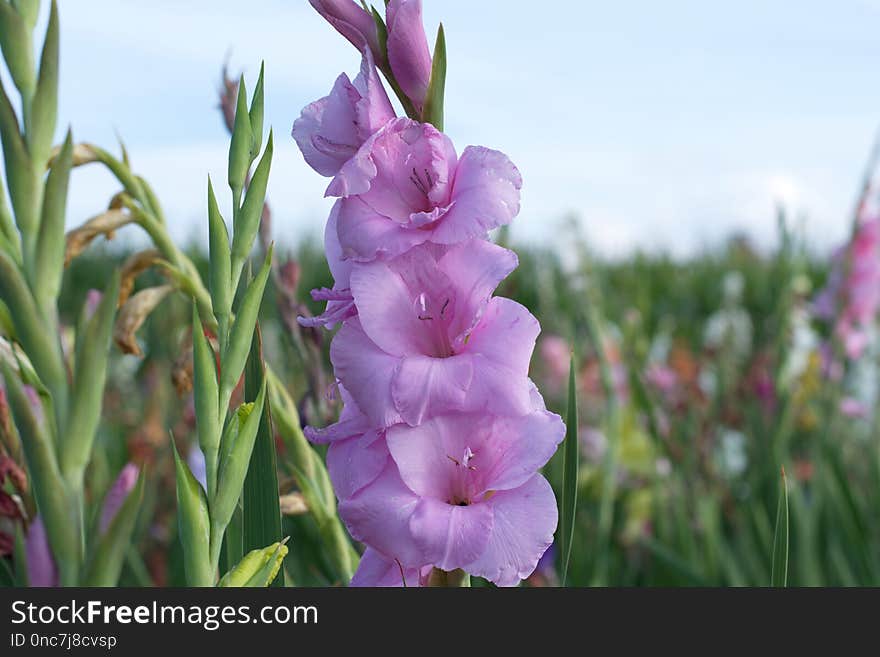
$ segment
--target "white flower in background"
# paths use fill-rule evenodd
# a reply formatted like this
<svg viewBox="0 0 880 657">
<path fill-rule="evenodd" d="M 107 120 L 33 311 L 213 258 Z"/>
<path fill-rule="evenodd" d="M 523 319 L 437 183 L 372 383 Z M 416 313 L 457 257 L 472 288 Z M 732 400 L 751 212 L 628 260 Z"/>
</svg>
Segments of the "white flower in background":
<svg viewBox="0 0 880 657">
<path fill-rule="evenodd" d="M 746 470 L 748 463 L 746 448 L 746 437 L 742 432 L 726 427 L 720 427 L 718 431 L 718 438 L 715 449 L 714 458 L 715 464 L 721 474 L 730 478 L 735 478 L 741 475 Z"/>
<path fill-rule="evenodd" d="M 727 272 L 723 280 L 723 296 L 722 307 L 708 318 L 704 331 L 704 344 L 707 348 L 715 350 L 723 350 L 737 361 L 742 361 L 748 356 L 751 350 L 753 328 L 751 320 L 747 312 L 741 306 L 742 296 L 745 283 L 742 274 L 736 271 Z"/>
<path fill-rule="evenodd" d="M 808 308 L 801 306 L 796 306 L 793 310 L 790 318 L 791 326 L 791 340 L 786 358 L 780 373 L 779 383 L 783 389 L 789 389 L 805 372 L 809 364 L 810 358 L 820 344 L 819 336 L 813 329 L 811 325 L 811 314 Z"/>
</svg>

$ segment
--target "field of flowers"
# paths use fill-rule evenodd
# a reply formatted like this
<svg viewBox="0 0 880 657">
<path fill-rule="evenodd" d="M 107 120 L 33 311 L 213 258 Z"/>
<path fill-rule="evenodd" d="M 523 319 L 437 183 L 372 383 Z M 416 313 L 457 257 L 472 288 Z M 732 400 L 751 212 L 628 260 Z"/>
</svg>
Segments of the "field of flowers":
<svg viewBox="0 0 880 657">
<path fill-rule="evenodd" d="M 306 107 L 292 132 L 305 157 L 337 198 L 323 242 L 286 243 L 272 233 L 272 199 L 265 199 L 275 136 L 263 128 L 264 81 L 226 80 L 219 101 L 230 135 L 228 180 L 206 182 L 209 249 L 172 242 L 161 199 L 138 173 L 136 153 L 67 140 L 54 145 L 59 21 L 54 6 L 46 36 L 33 34 L 37 2 L 0 2 L 0 41 L 11 81 L 0 96 L 0 122 L 8 195 L 0 204 L 0 585 L 253 586 L 435 585 L 650 586 L 880 585 L 880 353 L 876 323 L 880 302 L 880 210 L 871 162 L 848 242 L 829 255 L 826 245 L 807 245 L 780 208 L 778 249 L 758 250 L 743 236 L 687 260 L 647 253 L 611 260 L 591 250 L 572 219 L 566 254 L 519 242 L 515 220 L 522 180 L 507 156 L 484 147 L 455 148 L 442 132 L 446 49 L 442 28 L 430 50 L 421 22 L 421 2 L 391 0 L 384 17 L 347 2 L 311 2 L 364 56 L 359 75 L 337 79 L 329 96 Z M 64 233 L 69 172 L 77 166 L 105 167 L 120 183 L 105 212 Z M 152 245 L 136 252 L 107 239 L 119 232 L 145 233 Z M 222 217 L 215 198 L 231 193 L 234 216 Z"/>
</svg>

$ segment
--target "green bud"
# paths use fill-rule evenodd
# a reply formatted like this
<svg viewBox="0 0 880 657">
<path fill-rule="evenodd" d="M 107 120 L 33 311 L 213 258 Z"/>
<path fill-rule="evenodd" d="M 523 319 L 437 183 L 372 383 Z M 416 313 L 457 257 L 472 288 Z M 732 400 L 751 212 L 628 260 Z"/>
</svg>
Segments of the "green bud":
<svg viewBox="0 0 880 657">
<path fill-rule="evenodd" d="M 176 489 L 178 509 L 178 527 L 179 535 L 184 552 L 184 563 L 187 583 L 192 586 L 213 586 L 216 571 L 212 565 L 210 551 L 210 539 L 211 525 L 205 492 L 192 474 L 188 466 L 180 457 L 172 439 L 176 473 Z"/>
<path fill-rule="evenodd" d="M 262 143 L 262 138 L 264 111 L 264 73 L 265 63 L 261 62 L 260 72 L 251 103 L 249 114 L 252 138 L 252 143 L 250 155 L 252 162 L 260 151 Z"/>
<path fill-rule="evenodd" d="M 60 292 L 65 258 L 66 242 L 64 230 L 68 184 L 72 163 L 72 134 L 68 131 L 64 144 L 59 154 L 54 160 L 46 181 L 41 220 L 36 252 L 36 261 L 32 285 L 38 304 L 45 314 L 49 314 L 54 307 Z"/>
<path fill-rule="evenodd" d="M 58 13 L 56 1 L 52 0 L 50 15 L 41 57 L 39 74 L 30 114 L 24 114 L 28 119 L 26 131 L 30 153 L 33 161 L 42 169 L 50 154 L 56 125 L 58 97 L 59 55 L 59 36 Z"/>
<path fill-rule="evenodd" d="M 87 323 L 83 334 L 76 337 L 76 364 L 72 389 L 73 396 L 69 419 L 64 429 L 65 436 L 60 446 L 61 454 L 61 469 L 68 481 L 78 487 L 81 481 L 90 458 L 101 413 L 106 373 L 119 289 L 119 275 L 117 271 L 113 276 L 94 314 Z"/>
<path fill-rule="evenodd" d="M 31 30 L 23 17 L 7 2 L 1 2 L 0 7 L 0 44 L 7 66 L 15 84 L 24 97 L 29 101 L 34 89 L 34 70 L 33 47 Z"/>
<path fill-rule="evenodd" d="M 36 238 L 39 196 L 36 192 L 37 179 L 34 175 L 32 162 L 21 134 L 18 118 L 0 79 L 0 136 L 2 140 L 6 177 L 16 221 L 26 246 L 33 243 Z M 7 5 L 0 3 L 0 8 Z M 26 248 L 26 253 L 31 252 Z M 0 9 L 0 15 L 4 10 Z"/>
<path fill-rule="evenodd" d="M 12 0 L 12 5 L 21 16 L 30 30 L 34 30 L 38 18 L 39 10 L 40 0 Z"/>
<path fill-rule="evenodd" d="M 249 167 L 252 161 L 251 154 L 251 149 L 253 142 L 251 131 L 250 117 L 248 111 L 246 89 L 243 75 L 239 83 L 236 112 L 229 152 L 228 173 L 228 183 L 234 194 L 234 204 L 238 204 L 241 191 L 244 187 Z"/>
<path fill-rule="evenodd" d="M 229 237 L 227 227 L 219 209 L 210 178 L 209 177 L 208 188 L 209 246 L 210 250 L 209 268 L 210 290 L 214 310 L 218 318 L 230 316 L 233 292 L 232 288 L 230 250 Z"/>
<path fill-rule="evenodd" d="M 237 286 L 244 263 L 247 259 L 259 230 L 273 154 L 273 134 L 270 130 L 266 148 L 252 178 L 240 211 L 235 218 L 232 246 L 232 280 L 233 286 Z"/>
<path fill-rule="evenodd" d="M 288 552 L 285 540 L 281 542 L 276 542 L 265 548 L 253 550 L 243 557 L 244 558 L 218 582 L 220 587 L 266 587 L 275 579 Z"/>
<path fill-rule="evenodd" d="M 224 411 L 233 391 L 241 376 L 247 359 L 266 284 L 270 273 L 273 248 L 270 247 L 263 264 L 253 281 L 249 284 L 244 294 L 233 325 L 226 351 L 222 355 L 222 366 L 220 386 L 220 410 Z"/>
<path fill-rule="evenodd" d="M 193 356 L 193 379 L 194 401 L 199 444 L 205 456 L 208 492 L 212 497 L 216 488 L 217 465 L 220 442 L 220 419 L 218 403 L 219 397 L 215 355 L 205 336 L 195 303 L 193 307 L 192 330 Z"/>
</svg>

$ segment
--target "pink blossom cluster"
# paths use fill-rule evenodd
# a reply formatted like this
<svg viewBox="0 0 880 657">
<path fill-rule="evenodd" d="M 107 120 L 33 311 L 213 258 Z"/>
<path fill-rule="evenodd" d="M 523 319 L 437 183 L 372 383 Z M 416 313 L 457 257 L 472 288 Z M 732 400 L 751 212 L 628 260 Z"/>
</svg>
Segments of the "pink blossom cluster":
<svg viewBox="0 0 880 657">
<path fill-rule="evenodd" d="M 831 272 L 826 286 L 815 299 L 813 310 L 817 317 L 834 322 L 834 333 L 840 341 L 848 358 L 857 359 L 869 344 L 873 325 L 880 307 L 880 215 L 866 217 L 858 223 L 850 243 L 835 253 Z"/>
<path fill-rule="evenodd" d="M 362 52 L 362 70 L 352 82 L 344 73 L 336 81 L 329 95 L 305 107 L 292 132 L 308 164 L 330 180 L 326 195 L 337 198 L 325 228 L 325 249 L 334 281 L 332 289 L 313 290 L 313 298 L 328 302 L 322 316 L 299 320 L 306 325 L 340 326 L 329 351 L 344 405 L 339 422 L 323 429 L 307 428 L 311 441 L 329 444 L 327 461 L 341 516 L 352 536 L 367 546 L 352 586 L 423 585 L 432 569 L 467 572 L 501 585 L 515 585 L 531 573 L 552 541 L 557 522 L 556 499 L 548 482 L 539 474 L 565 435 L 560 417 L 548 412 L 527 371 L 540 328 L 536 319 L 519 303 L 494 295 L 495 289 L 517 266 L 517 255 L 487 240 L 487 231 L 510 222 L 519 211 L 520 172 L 503 153 L 483 147 L 468 146 L 459 157 L 449 137 L 419 117 L 429 85 L 431 59 L 422 22 L 420 0 L 392 0 L 386 5 L 387 43 L 384 47 L 373 18 L 352 0 L 312 0 L 312 5 Z M 397 117 L 377 72 L 377 65 L 402 94 L 415 118 Z"/>
</svg>

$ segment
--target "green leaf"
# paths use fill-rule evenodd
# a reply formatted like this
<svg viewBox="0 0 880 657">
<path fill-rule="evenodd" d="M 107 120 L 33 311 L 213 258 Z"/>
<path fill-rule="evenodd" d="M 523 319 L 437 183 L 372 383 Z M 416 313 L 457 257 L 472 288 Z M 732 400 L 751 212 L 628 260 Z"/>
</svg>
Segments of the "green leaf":
<svg viewBox="0 0 880 657">
<path fill-rule="evenodd" d="M 87 572 L 86 581 L 86 586 L 112 587 L 117 585 L 131 540 L 143 494 L 144 486 L 144 475 L 142 471 L 137 483 L 128 495 L 104 534 L 98 543 L 93 555 Z"/>
<path fill-rule="evenodd" d="M 261 62 L 260 72 L 251 103 L 249 114 L 252 138 L 252 143 L 250 155 L 252 162 L 260 151 L 262 144 L 262 137 L 264 113 L 264 73 L 265 63 Z"/>
<path fill-rule="evenodd" d="M 231 258 L 232 264 L 232 288 L 237 288 L 244 263 L 250 253 L 259 229 L 264 203 L 273 154 L 273 134 L 270 130 L 266 148 L 248 187 L 243 204 L 234 221 Z"/>
<path fill-rule="evenodd" d="M 65 257 L 65 228 L 66 206 L 73 148 L 72 134 L 69 130 L 59 155 L 54 160 L 46 180 L 44 198 L 36 252 L 36 261 L 32 286 L 39 306 L 46 315 L 50 315 L 56 304 L 61 287 Z"/>
<path fill-rule="evenodd" d="M 52 0 L 49 20 L 41 57 L 39 74 L 30 113 L 25 115 L 27 119 L 26 132 L 30 154 L 33 161 L 42 169 L 49 157 L 51 151 L 57 118 L 59 63 L 59 36 L 58 13 L 56 0 Z"/>
<path fill-rule="evenodd" d="M 248 405 L 243 405 L 245 412 L 239 411 L 240 428 L 230 441 L 224 440 L 225 444 L 221 445 L 222 457 L 219 466 L 217 493 L 210 508 L 211 522 L 211 535 L 212 563 L 217 561 L 223 534 L 239 502 L 258 430 L 264 410 L 266 394 L 266 385 L 264 381 L 256 401 Z"/>
<path fill-rule="evenodd" d="M 438 32 L 433 55 L 431 75 L 422 114 L 423 122 L 432 124 L 437 130 L 442 131 L 444 122 L 444 108 L 445 88 L 447 64 L 445 36 L 444 29 L 441 22 Z"/>
<path fill-rule="evenodd" d="M 78 487 L 81 482 L 90 459 L 97 429 L 100 420 L 109 353 L 119 292 L 119 273 L 115 271 L 95 313 L 86 325 L 84 333 L 76 338 L 76 360 L 70 417 L 64 431 L 65 437 L 61 444 L 61 469 L 68 481 Z"/>
<path fill-rule="evenodd" d="M 221 435 L 219 404 L 219 389 L 215 355 L 205 335 L 196 304 L 193 304 L 192 329 L 193 357 L 193 383 L 194 403 L 199 444 L 205 458 L 208 492 L 209 496 L 213 496 L 216 489 L 218 458 Z"/>
<path fill-rule="evenodd" d="M 175 459 L 178 530 L 184 554 L 184 562 L 187 584 L 191 586 L 213 586 L 215 575 L 210 552 L 210 533 L 211 527 L 207 500 L 204 490 L 192 474 L 188 466 L 181 458 L 172 439 L 173 454 Z"/>
<path fill-rule="evenodd" d="M 1 2 L 0 7 L 0 46 L 9 71 L 16 86 L 25 98 L 29 101 L 34 89 L 34 62 L 31 30 L 23 17 L 7 2 Z"/>
<path fill-rule="evenodd" d="M 771 586 L 778 587 L 786 587 L 788 578 L 789 542 L 789 515 L 787 481 L 784 468 L 781 468 L 781 488 L 776 517 L 776 526 L 774 536 L 771 565 Z"/>
<path fill-rule="evenodd" d="M 220 385 L 220 412 L 225 412 L 232 392 L 241 377 L 248 355 L 265 288 L 270 271 L 273 249 L 270 247 L 263 264 L 253 281 L 249 284 L 244 294 L 231 331 L 228 345 L 222 356 L 222 363 Z"/>
<path fill-rule="evenodd" d="M 247 94 L 243 75 L 239 83 L 235 118 L 229 152 L 228 171 L 228 183 L 233 192 L 235 206 L 239 204 L 241 191 L 243 190 L 248 170 L 252 161 L 251 150 L 253 140 L 247 102 Z"/>
<path fill-rule="evenodd" d="M 563 483 L 559 538 L 561 562 L 561 584 L 565 586 L 568 572 L 574 536 L 578 483 L 578 461 L 579 455 L 578 432 L 578 420 L 574 354 L 570 361 L 570 370 L 568 386 L 568 396 L 566 418 L 566 434 L 564 442 Z"/>
<path fill-rule="evenodd" d="M 281 540 L 282 534 L 276 451 L 270 411 L 267 407 L 262 415 L 245 482 L 242 496 L 243 514 L 243 548 L 246 552 Z M 251 350 L 245 373 L 245 397 L 255 397 L 264 386 L 265 378 L 260 329 L 258 325 L 253 337 Z M 283 572 L 275 581 L 274 586 L 284 586 Z"/>
<path fill-rule="evenodd" d="M 232 286 L 229 236 L 225 221 L 220 212 L 210 178 L 208 184 L 209 247 L 210 251 L 209 268 L 210 290 L 214 311 L 218 318 L 230 316 L 233 293 Z"/>
</svg>

